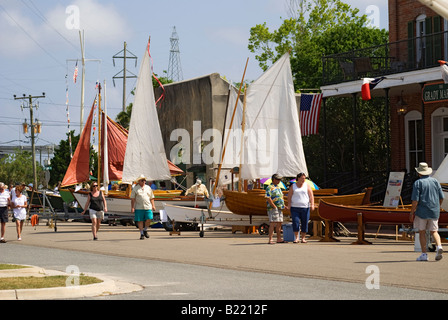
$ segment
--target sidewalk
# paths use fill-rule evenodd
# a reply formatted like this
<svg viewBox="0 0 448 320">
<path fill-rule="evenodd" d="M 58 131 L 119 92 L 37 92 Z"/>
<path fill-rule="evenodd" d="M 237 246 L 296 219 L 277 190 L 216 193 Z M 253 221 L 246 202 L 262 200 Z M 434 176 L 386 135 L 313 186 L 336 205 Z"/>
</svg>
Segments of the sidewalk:
<svg viewBox="0 0 448 320">
<path fill-rule="evenodd" d="M 448 286 L 448 275 L 446 271 L 448 256 L 438 262 L 434 261 L 435 253 L 429 253 L 430 262 L 416 262 L 419 252 L 414 252 L 414 243 L 410 241 L 398 241 L 394 239 L 378 237 L 377 239 L 369 238 L 371 245 L 351 245 L 357 239 L 353 237 L 338 237 L 339 242 L 321 242 L 317 240 L 309 240 L 307 244 L 295 244 L 291 243 L 268 245 L 268 237 L 255 234 L 232 233 L 228 230 L 220 231 L 206 231 L 203 238 L 199 238 L 199 231 L 183 232 L 179 235 L 171 235 L 163 229 L 149 229 L 150 239 L 140 240 L 138 230 L 133 226 L 114 226 L 102 225 L 98 235 L 99 241 L 93 241 L 89 223 L 59 222 L 57 232 L 43 224 L 35 227 L 25 226 L 21 241 L 14 240 L 16 236 L 13 223 L 7 223 L 6 239 L 8 243 L 0 244 L 0 248 L 10 243 L 96 253 L 126 257 L 197 265 L 254 272 L 271 273 L 290 276 L 360 283 L 365 284 L 370 274 L 370 266 L 378 266 L 381 285 L 446 293 Z"/>
</svg>

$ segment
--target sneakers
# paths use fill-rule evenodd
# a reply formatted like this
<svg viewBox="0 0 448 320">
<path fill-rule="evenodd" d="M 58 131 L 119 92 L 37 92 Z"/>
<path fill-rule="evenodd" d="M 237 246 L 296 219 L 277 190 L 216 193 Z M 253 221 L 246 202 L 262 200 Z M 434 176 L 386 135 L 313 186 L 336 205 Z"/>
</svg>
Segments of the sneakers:
<svg viewBox="0 0 448 320">
<path fill-rule="evenodd" d="M 146 238 L 149 238 L 150 237 L 146 229 L 145 231 L 144 229 L 143 234 Z"/>
<path fill-rule="evenodd" d="M 427 253 L 423 253 L 415 260 L 418 261 L 428 261 L 428 258 Z"/>
<path fill-rule="evenodd" d="M 144 240 L 145 238 L 146 237 L 142 234 L 141 233 L 140 240 Z"/>
<path fill-rule="evenodd" d="M 443 249 L 440 247 L 438 248 L 437 249 L 435 260 L 438 261 L 442 259 L 442 257 Z"/>
<path fill-rule="evenodd" d="M 0 241 L 0 243 L 6 243 L 6 240 L 3 238 L 1 238 Z"/>
</svg>

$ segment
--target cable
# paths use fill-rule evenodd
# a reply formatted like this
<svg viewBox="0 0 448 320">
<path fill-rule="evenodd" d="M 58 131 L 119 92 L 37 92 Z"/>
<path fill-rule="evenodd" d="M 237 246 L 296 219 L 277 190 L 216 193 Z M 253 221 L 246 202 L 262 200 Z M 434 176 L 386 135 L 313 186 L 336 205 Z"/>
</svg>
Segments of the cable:
<svg viewBox="0 0 448 320">
<path fill-rule="evenodd" d="M 0 3 L 0 7 L 11 20 L 15 22 L 15 23 L 31 40 L 40 48 L 50 57 L 61 66 L 65 68 L 65 64 L 63 64 L 54 56 L 42 46 L 25 30 L 9 13 Z"/>
</svg>

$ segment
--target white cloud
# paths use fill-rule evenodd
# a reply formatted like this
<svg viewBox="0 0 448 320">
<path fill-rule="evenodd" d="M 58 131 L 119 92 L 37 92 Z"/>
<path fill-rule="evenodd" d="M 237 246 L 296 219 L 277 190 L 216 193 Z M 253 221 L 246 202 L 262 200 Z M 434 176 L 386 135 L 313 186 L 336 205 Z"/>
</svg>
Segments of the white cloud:
<svg viewBox="0 0 448 320">
<path fill-rule="evenodd" d="M 0 10 L 0 42 L 9 44 L 5 46 L 0 46 L 0 55 L 19 58 L 36 54 L 36 50 L 41 50 L 36 43 L 50 52 L 56 49 L 79 47 L 79 30 L 67 28 L 67 20 L 73 19 L 70 13 L 66 13 L 67 6 L 57 5 L 46 11 L 38 5 L 39 11 L 31 6 L 21 6 L 16 2 L 6 2 L 10 5 L 3 5 L 4 10 Z M 102 4 L 97 1 L 87 0 L 75 0 L 71 5 L 79 9 L 79 28 L 85 31 L 86 46 L 93 48 L 108 46 L 116 46 L 116 39 L 121 39 L 128 33 L 130 28 L 126 21 L 115 6 L 111 4 Z M 44 14 L 44 19 L 39 18 L 40 13 Z M 73 45 L 68 44 L 64 37 Z"/>
</svg>

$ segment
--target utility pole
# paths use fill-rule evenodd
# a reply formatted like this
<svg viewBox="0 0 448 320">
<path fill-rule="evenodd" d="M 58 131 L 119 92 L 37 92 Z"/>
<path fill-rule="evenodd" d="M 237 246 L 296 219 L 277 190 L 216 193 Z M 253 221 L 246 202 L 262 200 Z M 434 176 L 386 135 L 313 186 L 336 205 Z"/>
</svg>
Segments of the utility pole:
<svg viewBox="0 0 448 320">
<path fill-rule="evenodd" d="M 40 132 L 40 123 L 36 120 L 37 124 L 35 124 L 34 119 L 33 109 L 38 107 L 38 105 L 33 105 L 33 99 L 45 98 L 45 92 L 43 92 L 41 96 L 33 96 L 29 95 L 28 98 L 24 93 L 22 97 L 17 97 L 14 95 L 14 100 L 28 100 L 28 106 L 21 105 L 22 109 L 28 107 L 30 110 L 30 119 L 32 151 L 33 178 L 33 187 L 36 191 L 38 187 L 37 182 L 36 158 L 35 145 L 35 134 Z"/>
<path fill-rule="evenodd" d="M 85 40 L 84 31 L 79 30 L 79 33 L 81 49 L 81 62 L 82 66 L 81 77 L 81 99 L 80 120 L 80 134 L 82 133 L 83 129 L 84 108 L 85 84 L 85 63 L 89 61 L 96 61 L 100 63 L 101 63 L 101 59 L 86 59 L 85 56 Z M 74 61 L 78 62 L 80 60 L 78 59 L 67 59 L 67 63 L 69 61 Z"/>
<path fill-rule="evenodd" d="M 126 79 L 129 78 L 137 78 L 137 76 L 131 72 L 130 71 L 128 72 L 132 75 L 127 75 L 127 67 L 126 60 L 129 59 L 135 59 L 135 68 L 137 65 L 137 58 L 134 54 L 127 50 L 127 44 L 125 41 L 123 50 L 119 52 L 115 55 L 113 57 L 113 64 L 115 67 L 115 59 L 123 59 L 123 70 L 122 70 L 114 76 L 113 77 L 113 83 L 115 88 L 115 79 L 123 79 L 123 98 L 122 107 L 124 113 L 126 110 Z M 127 55 L 129 52 L 130 56 Z"/>
</svg>

